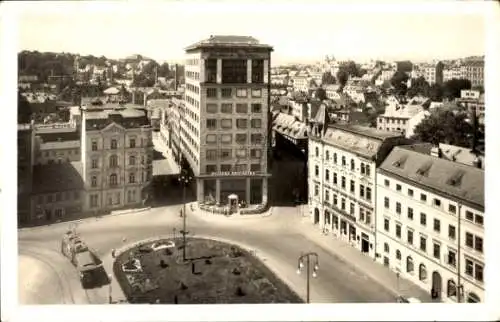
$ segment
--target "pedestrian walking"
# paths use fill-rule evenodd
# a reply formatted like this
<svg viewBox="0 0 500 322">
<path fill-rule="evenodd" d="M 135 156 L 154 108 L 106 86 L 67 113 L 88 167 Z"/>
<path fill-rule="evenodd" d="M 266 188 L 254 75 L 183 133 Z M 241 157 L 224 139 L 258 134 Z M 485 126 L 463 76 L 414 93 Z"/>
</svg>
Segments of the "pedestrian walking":
<svg viewBox="0 0 500 322">
<path fill-rule="evenodd" d="M 112 258 L 115 258 L 115 254 L 116 250 L 113 248 L 111 251 Z"/>
</svg>

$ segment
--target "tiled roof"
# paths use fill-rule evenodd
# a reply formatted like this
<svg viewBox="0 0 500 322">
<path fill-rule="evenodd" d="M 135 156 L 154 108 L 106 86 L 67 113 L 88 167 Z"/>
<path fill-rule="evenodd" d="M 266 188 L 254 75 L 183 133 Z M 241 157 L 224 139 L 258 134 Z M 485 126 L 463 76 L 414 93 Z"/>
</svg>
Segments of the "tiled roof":
<svg viewBox="0 0 500 322">
<path fill-rule="evenodd" d="M 71 190 L 83 189 L 84 185 L 81 173 L 82 173 L 82 166 L 81 162 L 72 162 L 70 163 L 64 163 L 58 164 L 58 163 L 34 166 L 33 171 L 33 193 L 37 194 L 44 193 L 63 192 Z"/>
<path fill-rule="evenodd" d="M 417 152 L 404 146 L 400 147 L 395 147 L 381 165 L 380 169 L 384 171 L 398 176 L 415 183 L 435 190 L 445 195 L 451 196 L 459 200 L 471 203 L 480 209 L 484 209 L 484 171 L 480 169 L 444 159 Z"/>
<path fill-rule="evenodd" d="M 475 159 L 476 159 L 476 154 L 472 153 L 470 148 L 465 148 L 463 147 L 439 143 L 439 147 L 442 151 L 443 154 L 446 159 L 450 160 L 467 165 L 472 166 Z M 484 169 L 484 160 L 481 167 Z"/>
<path fill-rule="evenodd" d="M 378 151 L 381 146 L 383 141 L 376 138 L 371 138 L 354 133 L 343 130 L 345 129 L 339 124 L 335 124 L 335 127 L 331 126 L 328 127 L 322 139 L 326 144 L 330 144 L 345 150 L 360 154 L 365 157 L 371 159 L 376 155 Z M 348 126 L 353 126 L 351 125 L 345 125 Z"/>
<path fill-rule="evenodd" d="M 88 111 L 85 113 L 86 125 L 86 130 L 89 131 L 101 130 L 110 124 L 116 121 L 109 117 L 112 116 L 117 115 L 121 116 L 121 121 L 116 122 L 125 128 L 136 128 L 149 125 L 149 122 L 147 118 L 146 111 L 142 109 L 130 108 L 122 108 L 113 110 L 109 109 L 96 109 L 92 111 Z"/>
<path fill-rule="evenodd" d="M 359 135 L 368 137 L 376 139 L 382 141 L 389 138 L 401 137 L 401 134 L 395 133 L 390 132 L 369 127 L 357 125 L 347 125 L 333 124 L 329 127 L 333 127 Z"/>
<path fill-rule="evenodd" d="M 307 138 L 307 125 L 304 123 L 297 120 L 291 115 L 286 114 L 282 113 L 277 113 L 272 123 L 273 129 L 279 133 L 287 135 L 296 139 L 303 139 Z"/>
</svg>

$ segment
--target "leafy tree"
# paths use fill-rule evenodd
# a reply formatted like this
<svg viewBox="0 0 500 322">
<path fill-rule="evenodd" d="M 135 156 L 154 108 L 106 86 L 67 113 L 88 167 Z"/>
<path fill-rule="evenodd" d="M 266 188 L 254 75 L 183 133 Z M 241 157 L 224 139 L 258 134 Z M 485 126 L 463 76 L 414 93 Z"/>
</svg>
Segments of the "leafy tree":
<svg viewBox="0 0 500 322">
<path fill-rule="evenodd" d="M 349 75 L 345 70 L 341 69 L 338 70 L 336 77 L 337 75 L 337 79 L 342 88 L 345 86 L 349 77 Z"/>
<path fill-rule="evenodd" d="M 390 80 L 391 84 L 395 89 L 396 94 L 401 96 L 406 95 L 407 89 L 407 82 L 409 78 L 409 76 L 405 73 L 397 70 Z"/>
<path fill-rule="evenodd" d="M 461 90 L 466 89 L 471 89 L 471 84 L 470 80 L 464 79 L 451 79 L 443 84 L 443 96 L 451 100 L 456 99 L 454 98 L 459 98 L 461 94 Z"/>
<path fill-rule="evenodd" d="M 443 111 L 438 111 L 425 118 L 422 122 L 415 127 L 415 133 L 412 138 L 417 140 L 434 144 L 443 143 L 466 147 L 470 147 L 470 141 L 473 131 L 473 126 L 466 121 L 467 114 L 463 113 L 455 113 L 449 110 L 441 110 Z"/>
<path fill-rule="evenodd" d="M 330 71 L 323 73 L 322 78 L 322 84 L 326 84 L 324 85 L 330 84 L 334 84 L 336 83 L 336 79 L 335 78 Z"/>
<path fill-rule="evenodd" d="M 413 81 L 410 88 L 408 90 L 407 95 L 411 97 L 415 96 L 420 95 L 428 97 L 429 95 L 429 91 L 430 87 L 428 83 L 425 79 L 425 78 L 421 76 Z"/>
<path fill-rule="evenodd" d="M 484 87 L 481 85 L 475 85 L 477 86 L 473 86 L 472 89 L 472 90 L 476 90 L 480 92 L 482 95 L 484 92 Z"/>
<path fill-rule="evenodd" d="M 441 85 L 437 84 L 434 84 L 429 87 L 428 97 L 433 101 L 441 102 L 443 98 L 443 88 Z"/>
<path fill-rule="evenodd" d="M 315 97 L 321 101 L 325 100 L 327 97 L 325 89 L 321 88 L 323 87 L 318 87 L 315 92 Z"/>
<path fill-rule="evenodd" d="M 342 65 L 341 65 L 339 69 L 343 69 L 348 75 L 350 77 L 357 77 L 361 76 L 360 71 L 358 68 L 358 67 L 354 61 L 350 61 L 346 63 Z"/>
<path fill-rule="evenodd" d="M 159 66 L 158 71 L 158 76 L 161 77 L 168 77 L 170 72 L 169 65 L 169 64 L 165 62 Z"/>
</svg>

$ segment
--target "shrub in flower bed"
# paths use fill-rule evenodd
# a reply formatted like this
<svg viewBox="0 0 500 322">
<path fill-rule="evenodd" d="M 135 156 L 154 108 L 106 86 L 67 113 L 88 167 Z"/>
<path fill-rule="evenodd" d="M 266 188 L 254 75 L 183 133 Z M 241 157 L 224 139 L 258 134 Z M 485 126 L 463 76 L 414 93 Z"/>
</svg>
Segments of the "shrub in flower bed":
<svg viewBox="0 0 500 322">
<path fill-rule="evenodd" d="M 301 298 L 273 273 L 259 260 L 246 251 L 236 246 L 212 240 L 195 238 L 189 238 L 187 246 L 187 260 L 182 262 L 182 250 L 173 249 L 173 254 L 167 255 L 164 250 L 142 252 L 132 249 L 121 254 L 117 257 L 113 267 L 115 275 L 127 298 L 130 303 L 190 304 L 261 303 L 302 303 Z M 142 270 L 135 283 L 129 283 L 131 273 L 122 272 L 122 264 L 130 260 L 131 252 L 140 259 Z M 140 246 L 144 250 L 154 242 Z"/>
</svg>

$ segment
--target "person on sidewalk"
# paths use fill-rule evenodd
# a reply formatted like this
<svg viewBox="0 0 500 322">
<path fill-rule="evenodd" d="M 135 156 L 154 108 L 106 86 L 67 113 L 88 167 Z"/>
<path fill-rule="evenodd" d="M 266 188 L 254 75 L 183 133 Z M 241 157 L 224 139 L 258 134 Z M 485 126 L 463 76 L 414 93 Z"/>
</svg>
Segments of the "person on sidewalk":
<svg viewBox="0 0 500 322">
<path fill-rule="evenodd" d="M 111 251 L 111 255 L 114 260 L 116 253 L 115 255 L 116 250 L 113 248 Z"/>
</svg>

